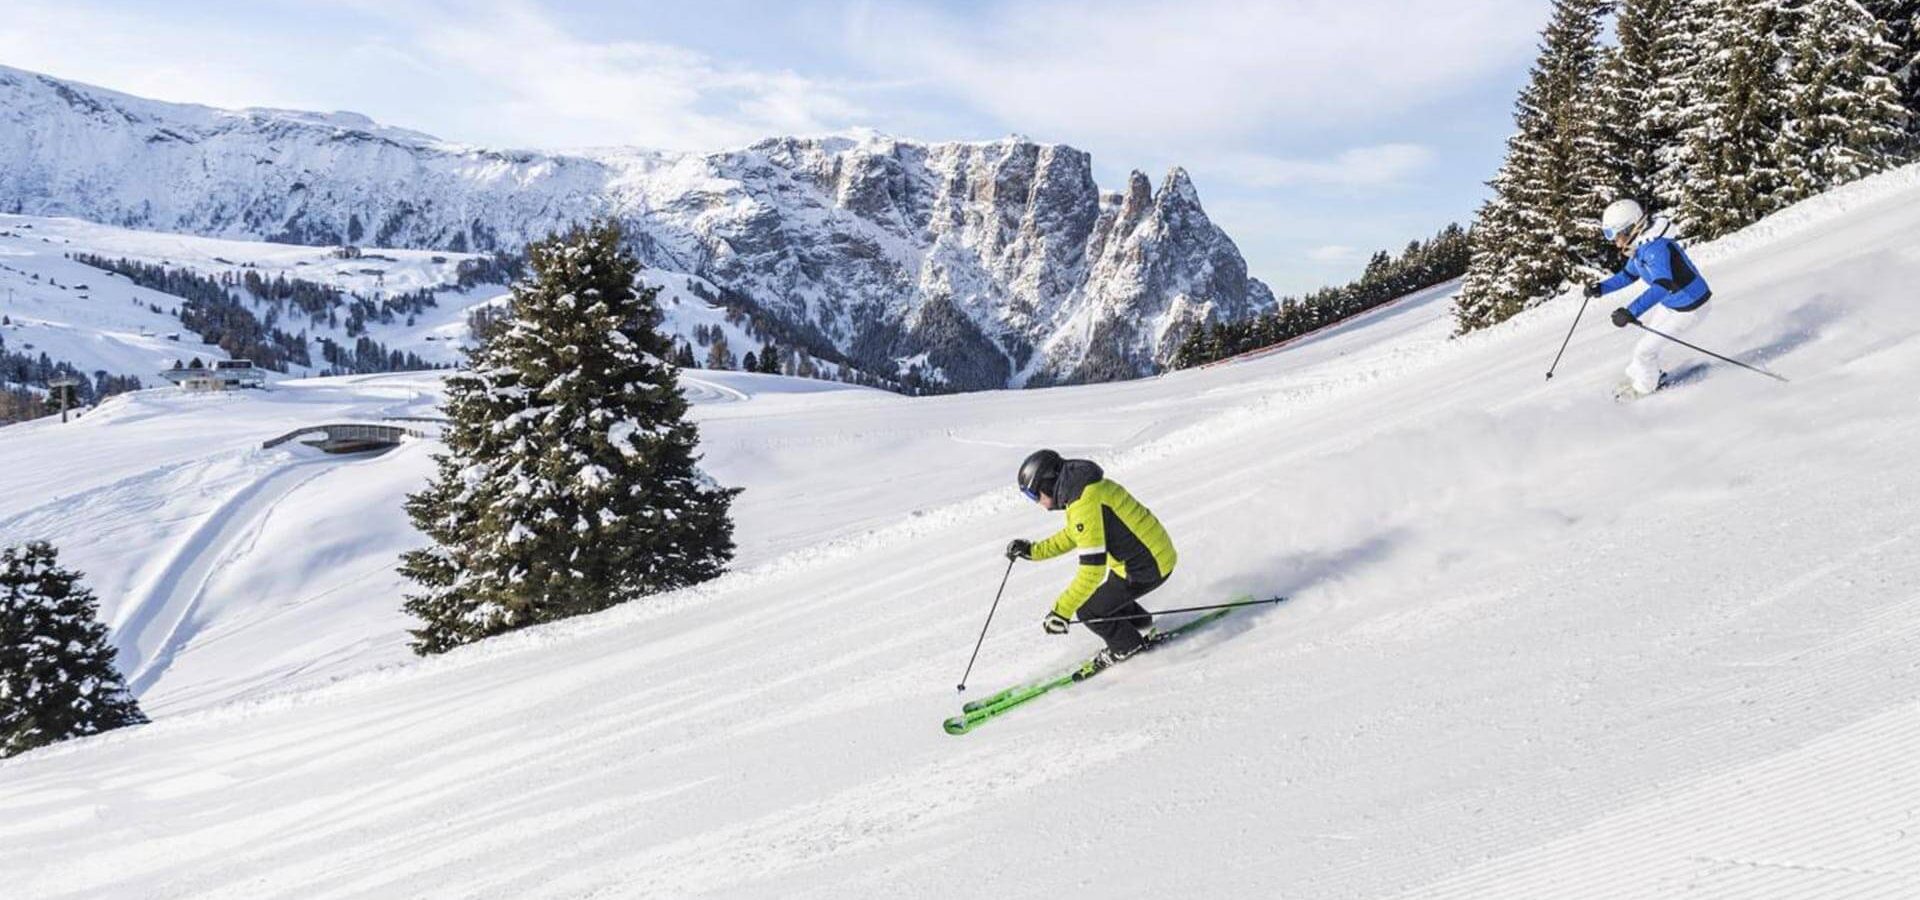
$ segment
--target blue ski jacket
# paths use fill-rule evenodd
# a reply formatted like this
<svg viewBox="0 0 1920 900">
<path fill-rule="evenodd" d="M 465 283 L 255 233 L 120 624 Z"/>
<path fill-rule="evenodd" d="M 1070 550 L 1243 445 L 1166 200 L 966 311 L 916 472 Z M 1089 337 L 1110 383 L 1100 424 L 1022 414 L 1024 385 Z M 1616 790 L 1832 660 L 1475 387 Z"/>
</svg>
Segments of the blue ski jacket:
<svg viewBox="0 0 1920 900">
<path fill-rule="evenodd" d="M 1669 237 L 1659 236 L 1636 246 L 1624 269 L 1600 284 L 1603 295 L 1625 287 L 1637 280 L 1645 282 L 1649 287 L 1626 308 L 1637 318 L 1659 303 L 1679 311 L 1690 311 L 1698 308 L 1712 297 L 1710 288 L 1679 244 Z"/>
</svg>

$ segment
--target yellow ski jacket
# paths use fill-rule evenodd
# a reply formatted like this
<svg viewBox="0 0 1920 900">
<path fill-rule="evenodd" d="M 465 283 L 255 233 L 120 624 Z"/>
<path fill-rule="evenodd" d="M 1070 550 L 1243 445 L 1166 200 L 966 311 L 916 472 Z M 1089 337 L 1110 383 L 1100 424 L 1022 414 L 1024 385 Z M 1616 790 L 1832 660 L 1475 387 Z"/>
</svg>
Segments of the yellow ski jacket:
<svg viewBox="0 0 1920 900">
<path fill-rule="evenodd" d="M 1070 619 L 1111 572 L 1126 580 L 1153 583 L 1170 576 L 1178 557 L 1169 535 L 1150 510 L 1114 481 L 1106 480 L 1098 465 L 1084 460 L 1067 460 L 1056 483 L 1055 503 L 1064 506 L 1066 526 L 1050 537 L 1032 545 L 1030 559 L 1045 560 L 1078 550 L 1079 566 L 1076 575 L 1054 604 L 1054 612 Z"/>
</svg>

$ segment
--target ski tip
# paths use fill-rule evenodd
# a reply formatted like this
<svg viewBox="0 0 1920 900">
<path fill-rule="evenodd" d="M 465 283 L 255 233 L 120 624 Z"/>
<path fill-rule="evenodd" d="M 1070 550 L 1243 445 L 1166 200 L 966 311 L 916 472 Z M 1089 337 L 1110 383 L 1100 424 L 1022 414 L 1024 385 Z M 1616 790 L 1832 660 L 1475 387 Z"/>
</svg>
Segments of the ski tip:
<svg viewBox="0 0 1920 900">
<path fill-rule="evenodd" d="M 943 730 L 950 735 L 960 735 L 969 732 L 969 724 L 964 717 L 954 717 L 946 720 L 943 724 Z"/>
</svg>

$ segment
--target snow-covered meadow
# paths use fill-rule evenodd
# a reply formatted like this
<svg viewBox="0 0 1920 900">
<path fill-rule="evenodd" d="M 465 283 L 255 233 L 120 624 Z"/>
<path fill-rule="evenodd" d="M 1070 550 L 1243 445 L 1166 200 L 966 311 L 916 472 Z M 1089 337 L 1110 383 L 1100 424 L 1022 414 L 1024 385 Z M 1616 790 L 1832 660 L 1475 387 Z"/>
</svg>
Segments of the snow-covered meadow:
<svg viewBox="0 0 1920 900">
<path fill-rule="evenodd" d="M 1920 469 L 1920 307 L 1920 169 L 1908 168 L 1808 201 L 1696 253 L 1716 292 L 1716 317 L 1690 338 L 1776 369 L 1791 385 L 1719 365 L 1699 382 L 1628 405 L 1609 396 L 1632 339 L 1591 310 L 1553 382 L 1541 377 L 1579 300 L 1567 297 L 1485 332 L 1453 340 L 1446 290 L 1412 298 L 1274 355 L 1135 383 L 914 399 L 767 376 L 687 372 L 710 472 L 740 486 L 737 571 L 707 585 L 416 662 L 407 653 L 392 558 L 413 541 L 398 502 L 425 477 L 432 443 L 344 461 L 259 442 L 301 425 L 430 411 L 437 384 L 429 374 L 302 381 L 247 397 L 127 396 L 68 426 L 45 421 L 0 430 L 0 543 L 46 536 L 89 576 L 154 723 L 0 762 L 0 884 L 28 897 L 998 896 L 1420 897 L 1912 896 L 1919 892 L 1920 736 Z M 1019 458 L 1040 444 L 1096 459 L 1163 517 L 1181 550 L 1181 568 L 1148 605 L 1206 603 L 1250 591 L 1291 596 L 956 738 L 938 728 L 1005 563 L 1000 546 L 1058 526 L 1010 488 Z M 977 691 L 1056 671 L 1095 649 L 1089 636 L 1046 637 L 1037 622 L 1068 573 L 1064 564 L 1017 567 L 972 680 Z"/>
</svg>

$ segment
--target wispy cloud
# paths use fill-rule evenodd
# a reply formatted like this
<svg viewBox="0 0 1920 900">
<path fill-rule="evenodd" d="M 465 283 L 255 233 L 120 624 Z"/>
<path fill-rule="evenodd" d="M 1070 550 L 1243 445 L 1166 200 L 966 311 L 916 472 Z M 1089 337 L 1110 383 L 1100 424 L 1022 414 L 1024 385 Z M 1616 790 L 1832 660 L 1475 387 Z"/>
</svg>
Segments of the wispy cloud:
<svg viewBox="0 0 1920 900">
<path fill-rule="evenodd" d="M 427 69 L 459 75 L 475 99 L 472 116 L 509 118 L 521 129 L 560 138 L 548 144 L 624 143 L 668 149 L 709 150 L 779 134 L 816 133 L 858 123 L 865 111 L 835 84 L 783 70 L 767 70 L 729 63 L 673 45 L 633 40 L 606 40 L 567 32 L 546 12 L 530 3 L 505 0 L 459 16 L 413 4 L 396 4 L 389 14 L 406 21 L 413 36 L 410 49 Z"/>
<path fill-rule="evenodd" d="M 1505 69 L 1531 52 L 1540 15 L 1538 0 L 1461 0 L 1440 6 L 1403 0 L 1307 0 L 1254 4 L 1228 0 L 1126 0 L 1099 4 L 1085 0 L 998 0 L 960 14 L 894 3 L 867 2 L 850 18 L 849 50 L 888 71 L 918 74 L 929 86 L 948 91 L 1019 129 L 1063 131 L 1080 140 L 1157 137 L 1195 144 L 1302 128 L 1346 127 L 1400 114 L 1413 105 Z"/>
<path fill-rule="evenodd" d="M 1309 260 L 1321 263 L 1344 263 L 1358 259 L 1361 252 L 1358 248 L 1352 246 L 1335 244 L 1311 248 L 1306 254 Z"/>
<path fill-rule="evenodd" d="M 1430 165 L 1436 157 L 1432 150 L 1420 144 L 1394 143 L 1349 149 L 1327 159 L 1287 159 L 1255 154 L 1234 154 L 1220 158 L 1211 169 L 1246 184 L 1259 187 L 1283 187 L 1301 184 L 1319 184 L 1352 187 L 1381 187 L 1399 183 Z"/>
<path fill-rule="evenodd" d="M 864 123 L 869 114 L 853 98 L 862 85 L 721 59 L 671 44 L 571 31 L 548 9 L 530 0 L 495 0 L 483 3 L 289 0 L 281 10 L 342 20 L 300 36 L 270 15 L 220 22 L 222 39 L 211 41 L 191 8 L 111 8 L 105 0 L 11 0 L 0 22 L 0 62 L 157 98 L 230 107 L 267 105 L 369 112 L 391 124 L 423 129 L 451 139 L 510 146 L 554 147 L 619 144 L 682 150 L 714 150 L 774 135 L 830 131 Z"/>
</svg>

